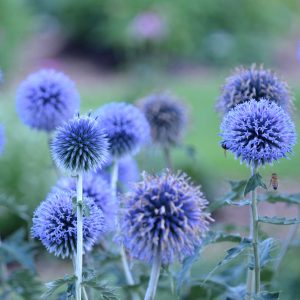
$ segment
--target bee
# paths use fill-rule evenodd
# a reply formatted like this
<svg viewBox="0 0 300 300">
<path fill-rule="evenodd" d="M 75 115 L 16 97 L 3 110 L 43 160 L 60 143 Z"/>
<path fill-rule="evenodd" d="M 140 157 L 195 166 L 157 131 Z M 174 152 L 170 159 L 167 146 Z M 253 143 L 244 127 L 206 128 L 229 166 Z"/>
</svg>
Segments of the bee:
<svg viewBox="0 0 300 300">
<path fill-rule="evenodd" d="M 224 141 L 223 143 L 222 141 L 221 146 L 224 150 L 224 155 L 226 159 L 227 156 L 227 152 L 228 148 L 225 143 Z"/>
<path fill-rule="evenodd" d="M 270 181 L 270 183 L 269 187 L 272 186 L 273 190 L 277 190 L 278 188 L 278 175 L 276 173 L 272 173 Z"/>
</svg>

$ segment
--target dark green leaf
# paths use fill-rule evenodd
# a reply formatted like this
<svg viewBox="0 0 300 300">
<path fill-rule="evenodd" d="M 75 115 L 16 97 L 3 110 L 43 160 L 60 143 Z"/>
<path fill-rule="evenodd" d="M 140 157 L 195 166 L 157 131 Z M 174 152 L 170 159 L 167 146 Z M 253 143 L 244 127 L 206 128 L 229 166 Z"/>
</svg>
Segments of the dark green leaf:
<svg viewBox="0 0 300 300">
<path fill-rule="evenodd" d="M 76 277 L 73 275 L 65 275 L 64 278 L 60 278 L 56 280 L 46 283 L 46 285 L 47 291 L 42 295 L 42 299 L 49 299 L 49 297 L 53 295 L 58 289 L 64 287 L 66 284 L 66 287 L 68 287 L 73 284 L 74 284 Z"/>
<path fill-rule="evenodd" d="M 227 234 L 223 232 L 217 232 L 209 231 L 205 238 L 203 242 L 203 245 L 206 245 L 214 243 L 223 242 L 237 242 L 237 243 L 241 242 L 243 238 L 238 234 Z"/>
<path fill-rule="evenodd" d="M 282 202 L 292 204 L 300 204 L 300 194 L 294 194 L 286 195 L 288 194 L 271 193 L 267 193 L 259 196 L 259 201 L 265 201 L 271 203 Z"/>
<path fill-rule="evenodd" d="M 300 219 L 294 218 L 290 219 L 283 217 L 278 217 L 274 216 L 272 217 L 264 216 L 259 218 L 259 222 L 272 224 L 277 225 L 289 225 L 296 224 L 300 223 Z"/>
<path fill-rule="evenodd" d="M 245 187 L 244 193 L 244 197 L 245 196 L 250 192 L 254 190 L 258 187 L 263 187 L 261 188 L 267 189 L 267 187 L 263 181 L 262 180 L 262 176 L 258 173 L 256 173 L 250 177 Z"/>
<path fill-rule="evenodd" d="M 254 299 L 257 300 L 275 300 L 279 299 L 280 292 L 270 292 L 262 291 L 264 292 L 260 292 L 259 294 L 254 296 Z"/>
</svg>

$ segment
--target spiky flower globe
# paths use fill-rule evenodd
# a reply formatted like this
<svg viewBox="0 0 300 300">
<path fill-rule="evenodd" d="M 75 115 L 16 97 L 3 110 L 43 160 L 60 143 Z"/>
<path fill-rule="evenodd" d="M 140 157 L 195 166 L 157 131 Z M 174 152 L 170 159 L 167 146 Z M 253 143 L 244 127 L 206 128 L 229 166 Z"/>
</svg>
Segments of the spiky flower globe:
<svg viewBox="0 0 300 300">
<path fill-rule="evenodd" d="M 5 142 L 5 137 L 4 128 L 0 123 L 0 154 L 2 154 L 4 148 Z"/>
<path fill-rule="evenodd" d="M 150 130 L 148 122 L 142 112 L 136 107 L 130 104 L 124 103 L 111 103 L 105 105 L 96 112 L 99 117 L 99 121 L 100 127 L 104 128 L 109 140 L 110 146 L 110 152 L 113 158 L 122 158 L 122 157 L 135 154 L 144 144 L 148 142 L 150 134 Z"/>
<path fill-rule="evenodd" d="M 163 146 L 172 146 L 178 144 L 181 138 L 185 128 L 187 121 L 187 111 L 184 105 L 173 96 L 166 92 L 162 92 L 151 95 L 141 100 L 141 105 L 147 119 L 150 125 L 151 129 L 152 140 L 157 143 Z"/>
<path fill-rule="evenodd" d="M 57 192 L 48 195 L 45 201 L 41 203 L 34 213 L 33 220 L 32 233 L 33 237 L 39 239 L 49 252 L 62 258 L 72 257 L 76 250 L 77 230 L 76 232 L 77 220 L 76 212 L 74 212 L 72 198 L 73 200 L 73 193 Z M 104 220 L 102 212 L 96 205 L 94 201 L 85 197 L 84 202 L 88 209 L 90 214 L 83 216 L 83 243 L 85 251 L 89 251 L 102 234 L 105 229 L 104 224 Z"/>
<path fill-rule="evenodd" d="M 274 102 L 288 112 L 290 112 L 293 105 L 293 97 L 292 97 L 288 86 L 284 81 L 280 80 L 276 74 L 270 70 L 261 67 L 263 66 L 257 67 L 253 64 L 250 68 L 238 67 L 234 74 L 227 78 L 226 82 L 223 87 L 217 105 L 217 110 L 224 114 L 237 105 L 251 99 L 260 100 L 258 99 L 264 98 Z"/>
<path fill-rule="evenodd" d="M 203 238 L 208 230 L 209 222 L 212 221 L 209 213 L 204 212 L 208 202 L 203 195 L 199 187 L 192 185 L 187 175 L 179 173 L 174 175 L 167 171 L 160 176 L 156 176 L 144 175 L 143 181 L 138 183 L 133 191 L 124 196 L 124 213 L 121 219 L 121 232 L 124 232 L 123 241 L 124 245 L 130 255 L 137 259 L 151 263 L 157 251 L 161 253 L 162 263 L 166 265 L 172 263 L 177 258 L 181 259 L 194 253 L 195 248 L 201 244 Z"/>
<path fill-rule="evenodd" d="M 94 201 L 97 206 L 103 213 L 104 221 L 107 231 L 113 230 L 115 226 L 116 217 L 118 212 L 118 205 L 117 201 L 112 198 L 112 193 L 108 182 L 100 176 L 94 173 L 87 173 L 83 178 L 83 195 L 88 198 Z M 76 180 L 73 176 L 68 178 L 63 178 L 58 181 L 55 187 L 64 191 L 73 193 L 74 196 L 76 196 Z"/>
<path fill-rule="evenodd" d="M 80 98 L 74 83 L 64 74 L 51 69 L 44 69 L 30 75 L 26 80 L 22 82 L 18 90 L 16 99 L 17 103 L 17 111 L 22 121 L 27 125 L 32 128 L 49 132 L 54 130 L 79 111 Z"/>
<path fill-rule="evenodd" d="M 109 144 L 106 135 L 100 127 L 95 118 L 88 116 L 76 116 L 57 129 L 55 136 L 51 144 L 51 150 L 54 160 L 58 166 L 74 173 L 80 173 L 80 172 L 93 170 L 104 165 L 108 157 L 108 150 Z"/>
<path fill-rule="evenodd" d="M 238 105 L 226 114 L 221 125 L 221 130 L 222 144 L 238 158 L 250 165 L 264 165 L 288 156 L 286 155 L 292 152 L 292 149 L 296 142 L 296 133 L 294 124 L 288 114 L 279 106 L 274 102 L 264 99 L 258 101 L 253 99 Z"/>
</svg>

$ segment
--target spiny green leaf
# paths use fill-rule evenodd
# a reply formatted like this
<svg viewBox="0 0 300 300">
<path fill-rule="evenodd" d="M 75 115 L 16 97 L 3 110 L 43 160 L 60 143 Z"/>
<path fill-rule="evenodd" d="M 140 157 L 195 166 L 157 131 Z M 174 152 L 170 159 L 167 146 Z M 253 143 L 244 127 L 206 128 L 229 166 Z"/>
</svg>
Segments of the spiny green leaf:
<svg viewBox="0 0 300 300">
<path fill-rule="evenodd" d="M 262 181 L 262 176 L 258 173 L 256 173 L 250 177 L 245 187 L 244 193 L 244 197 L 245 196 L 250 192 L 254 190 L 258 187 L 263 187 L 261 188 L 267 189 L 267 188 L 266 184 Z"/>
<path fill-rule="evenodd" d="M 64 278 L 60 278 L 50 282 L 46 283 L 46 285 L 47 291 L 42 295 L 42 299 L 49 299 L 49 297 L 53 295 L 57 290 L 65 285 L 69 286 L 69 285 L 74 283 L 76 279 L 75 275 L 65 275 Z"/>
<path fill-rule="evenodd" d="M 259 196 L 259 201 L 265 201 L 270 203 L 274 203 L 281 202 L 292 204 L 300 204 L 300 194 L 288 194 L 271 193 L 267 193 Z"/>
<path fill-rule="evenodd" d="M 254 295 L 254 299 L 257 300 L 275 300 L 279 299 L 280 292 L 272 292 L 262 291 L 264 292 L 260 292 L 258 295 Z"/>
<path fill-rule="evenodd" d="M 296 224 L 300 223 L 300 219 L 295 218 L 289 219 L 284 217 L 280 217 L 272 216 L 274 217 L 262 216 L 264 217 L 259 217 L 259 222 L 272 224 L 277 225 L 289 225 Z"/>
<path fill-rule="evenodd" d="M 241 242 L 243 238 L 238 234 L 229 234 L 222 232 L 217 232 L 209 231 L 205 238 L 203 242 L 203 245 L 206 245 L 214 243 L 223 242 Z"/>
</svg>

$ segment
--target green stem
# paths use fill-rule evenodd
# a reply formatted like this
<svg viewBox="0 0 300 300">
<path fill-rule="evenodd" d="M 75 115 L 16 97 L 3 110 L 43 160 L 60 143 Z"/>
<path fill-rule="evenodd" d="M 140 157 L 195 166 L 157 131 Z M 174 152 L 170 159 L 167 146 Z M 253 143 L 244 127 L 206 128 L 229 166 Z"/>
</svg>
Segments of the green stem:
<svg viewBox="0 0 300 300">
<path fill-rule="evenodd" d="M 173 170 L 173 166 L 170 153 L 170 148 L 167 146 L 166 145 L 163 149 L 164 156 L 166 165 L 169 170 L 171 171 Z"/>
<path fill-rule="evenodd" d="M 160 274 L 161 262 L 161 256 L 160 251 L 157 251 L 155 256 L 154 256 L 151 273 L 149 282 L 147 290 L 145 296 L 144 300 L 154 300 L 155 298 L 157 287 L 158 282 Z"/>
<path fill-rule="evenodd" d="M 76 212 L 77 210 L 77 245 L 76 250 L 77 248 L 76 255 L 76 300 L 81 300 L 81 292 L 82 274 L 82 270 L 83 248 L 83 194 L 83 184 L 82 175 L 81 173 L 77 175 L 77 207 Z"/>
</svg>

